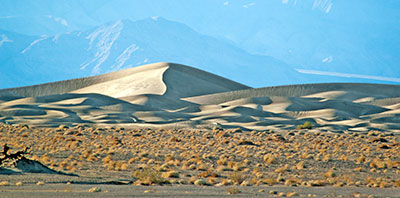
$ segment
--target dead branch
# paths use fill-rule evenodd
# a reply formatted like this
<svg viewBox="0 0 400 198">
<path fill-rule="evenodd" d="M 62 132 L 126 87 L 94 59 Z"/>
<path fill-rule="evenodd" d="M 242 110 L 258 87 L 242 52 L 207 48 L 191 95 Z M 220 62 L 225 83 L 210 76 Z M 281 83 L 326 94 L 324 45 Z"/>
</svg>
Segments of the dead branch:
<svg viewBox="0 0 400 198">
<path fill-rule="evenodd" d="M 11 148 L 6 145 L 8 144 L 5 144 L 1 153 L 4 156 L 0 158 L 0 166 L 2 166 L 5 161 L 10 160 L 17 160 L 24 157 L 25 154 L 28 154 L 29 147 L 27 147 L 24 149 L 11 154 L 8 154 L 8 152 L 10 149 Z"/>
</svg>

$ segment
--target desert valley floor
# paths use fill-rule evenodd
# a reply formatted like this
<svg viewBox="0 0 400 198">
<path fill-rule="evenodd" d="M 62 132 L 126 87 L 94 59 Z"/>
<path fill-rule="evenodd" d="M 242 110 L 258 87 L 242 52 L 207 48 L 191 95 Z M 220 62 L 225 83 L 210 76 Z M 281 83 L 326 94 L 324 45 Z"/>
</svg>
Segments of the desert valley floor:
<svg viewBox="0 0 400 198">
<path fill-rule="evenodd" d="M 372 196 L 395 197 L 400 195 L 400 85 L 341 83 L 311 84 L 260 88 L 255 89 L 191 67 L 169 63 L 157 63 L 98 76 L 16 88 L 0 90 L 0 127 L 0 145 L 11 147 L 10 154 L 29 147 L 24 164 L 21 159 L 4 163 L 0 175 L 0 195 L 20 197 L 25 192 L 36 191 L 39 198 L 45 192 L 80 193 L 84 184 L 101 186 L 90 191 L 101 191 L 98 196 L 107 196 L 107 184 L 147 185 L 142 188 L 134 187 L 137 196 L 186 196 L 179 193 L 188 191 L 187 196 L 331 196 L 342 196 L 365 197 Z M 128 196 L 114 186 L 109 191 Z M 174 188 L 184 190 L 171 194 L 161 192 L 174 192 Z M 148 185 L 167 185 L 154 187 Z"/>
</svg>

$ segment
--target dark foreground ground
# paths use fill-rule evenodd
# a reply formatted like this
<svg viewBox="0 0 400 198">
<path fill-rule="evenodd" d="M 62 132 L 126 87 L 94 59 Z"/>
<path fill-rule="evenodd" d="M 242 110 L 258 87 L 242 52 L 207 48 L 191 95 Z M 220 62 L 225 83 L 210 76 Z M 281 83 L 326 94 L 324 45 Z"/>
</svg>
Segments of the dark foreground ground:
<svg viewBox="0 0 400 198">
<path fill-rule="evenodd" d="M 240 186 L 236 187 L 228 186 L 219 187 L 211 186 L 202 186 L 202 187 L 190 185 L 145 186 L 123 185 L 96 185 L 74 184 L 46 184 L 41 186 L 35 185 L 13 186 L 4 186 L 0 187 L 0 197 L 20 198 L 27 197 L 31 198 L 38 197 L 285 197 L 293 195 L 296 197 L 400 197 L 400 189 L 392 188 L 380 189 L 382 188 L 338 187 L 290 187 L 278 185 L 279 186 Z M 102 190 L 99 192 L 90 192 L 90 189 L 97 188 Z M 228 194 L 228 191 L 240 190 L 237 194 Z M 271 194 L 273 190 L 277 194 Z"/>
</svg>

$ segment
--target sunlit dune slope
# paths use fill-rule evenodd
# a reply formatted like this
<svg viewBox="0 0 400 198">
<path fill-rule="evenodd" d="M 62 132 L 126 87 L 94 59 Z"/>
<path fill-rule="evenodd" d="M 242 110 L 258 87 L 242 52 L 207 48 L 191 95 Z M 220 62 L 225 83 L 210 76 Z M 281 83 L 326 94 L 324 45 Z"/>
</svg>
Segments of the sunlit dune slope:
<svg viewBox="0 0 400 198">
<path fill-rule="evenodd" d="M 194 127 L 209 127 L 217 126 L 227 128 L 239 128 L 251 130 L 291 130 L 307 121 L 312 123 L 313 127 L 319 130 L 332 131 L 358 131 L 381 130 L 400 131 L 400 85 L 345 83 L 308 84 L 259 88 L 255 89 L 210 73 L 187 66 L 170 63 L 156 63 L 98 76 L 11 89 L 0 90 L 0 120 L 9 123 L 28 123 L 40 126 L 57 126 L 61 124 L 72 125 L 83 123 L 96 125 L 103 124 L 121 124 L 125 126 L 140 126 L 163 127 L 167 126 Z"/>
</svg>

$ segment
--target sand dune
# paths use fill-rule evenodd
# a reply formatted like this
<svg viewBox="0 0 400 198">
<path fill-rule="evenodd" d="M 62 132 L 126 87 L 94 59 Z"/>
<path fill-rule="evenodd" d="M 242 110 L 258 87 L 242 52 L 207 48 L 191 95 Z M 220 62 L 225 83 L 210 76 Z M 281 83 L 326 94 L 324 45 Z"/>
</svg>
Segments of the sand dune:
<svg viewBox="0 0 400 198">
<path fill-rule="evenodd" d="M 156 63 L 98 76 L 17 88 L 0 90 L 0 121 L 11 123 L 26 123 L 41 126 L 75 125 L 79 124 L 98 125 L 120 124 L 126 127 L 147 126 L 212 127 L 217 125 L 221 127 L 264 130 L 295 129 L 298 125 L 308 121 L 321 130 L 334 131 L 357 131 L 380 130 L 400 131 L 400 86 L 396 85 L 343 83 L 310 84 L 260 88 L 254 89 L 210 73 L 183 65 L 168 63 Z"/>
</svg>

